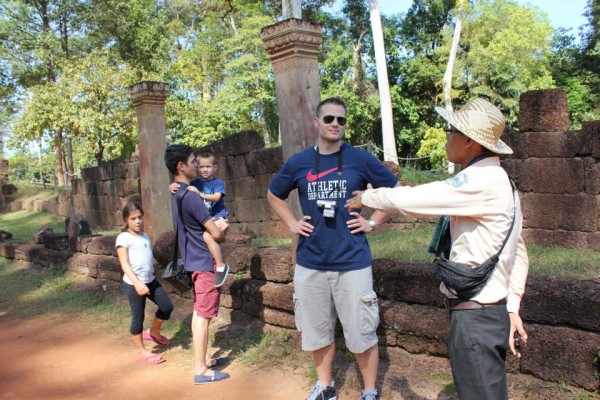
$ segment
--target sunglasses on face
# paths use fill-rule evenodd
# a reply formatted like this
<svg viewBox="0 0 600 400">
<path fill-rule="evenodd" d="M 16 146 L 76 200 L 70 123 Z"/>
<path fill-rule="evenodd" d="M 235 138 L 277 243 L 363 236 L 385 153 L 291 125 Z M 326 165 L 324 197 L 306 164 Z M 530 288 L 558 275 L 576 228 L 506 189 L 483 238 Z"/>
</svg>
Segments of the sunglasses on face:
<svg viewBox="0 0 600 400">
<path fill-rule="evenodd" d="M 336 117 L 331 115 L 327 115 L 323 117 L 323 119 L 324 123 L 329 124 L 330 124 L 337 118 L 337 121 L 340 126 L 345 126 L 347 122 L 347 120 L 345 117 Z"/>
</svg>

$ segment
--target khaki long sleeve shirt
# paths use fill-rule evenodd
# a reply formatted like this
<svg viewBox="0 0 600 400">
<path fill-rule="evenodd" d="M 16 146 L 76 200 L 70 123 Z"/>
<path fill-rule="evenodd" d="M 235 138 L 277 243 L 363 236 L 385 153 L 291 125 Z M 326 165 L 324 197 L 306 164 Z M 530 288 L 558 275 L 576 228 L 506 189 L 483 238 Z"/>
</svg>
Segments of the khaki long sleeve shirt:
<svg viewBox="0 0 600 400">
<path fill-rule="evenodd" d="M 450 260 L 468 265 L 477 266 L 498 252 L 509 230 L 516 209 L 516 219 L 513 229 L 492 276 L 484 288 L 473 300 L 483 303 L 493 303 L 506 298 L 508 311 L 518 313 L 528 273 L 528 258 L 526 248 L 521 236 L 522 226 L 522 213 L 518 195 L 513 193 L 507 174 L 501 166 L 498 157 L 488 157 L 473 164 L 455 176 L 444 181 L 440 181 L 413 187 L 383 188 L 365 191 L 362 196 L 362 203 L 369 207 L 390 212 L 399 212 L 412 217 L 444 215 L 450 216 L 452 246 Z M 456 297 L 441 283 L 440 290 L 450 298 Z"/>
</svg>

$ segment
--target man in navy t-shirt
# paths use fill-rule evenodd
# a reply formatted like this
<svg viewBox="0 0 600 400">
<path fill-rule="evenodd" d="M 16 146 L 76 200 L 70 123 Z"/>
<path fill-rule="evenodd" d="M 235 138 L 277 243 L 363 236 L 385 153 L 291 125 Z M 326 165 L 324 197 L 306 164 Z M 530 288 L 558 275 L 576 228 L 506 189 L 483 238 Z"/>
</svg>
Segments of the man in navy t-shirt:
<svg viewBox="0 0 600 400">
<path fill-rule="evenodd" d="M 269 186 L 268 199 L 272 208 L 293 234 L 300 235 L 297 250 L 294 280 L 294 297 L 296 324 L 302 335 L 302 349 L 312 351 L 318 377 L 314 390 L 309 399 L 336 399 L 337 395 L 332 383 L 332 366 L 335 353 L 334 330 L 337 316 L 339 317 L 348 349 L 355 354 L 365 386 L 360 399 L 375 400 L 379 398 L 375 387 L 378 365 L 378 341 L 376 330 L 379 323 L 379 312 L 377 298 L 372 285 L 371 253 L 365 234 L 387 219 L 387 213 L 376 211 L 368 221 L 356 212 L 349 212 L 344 206 L 354 190 L 364 190 L 369 183 L 374 187 L 395 187 L 398 183 L 397 178 L 377 159 L 370 154 L 343 143 L 346 121 L 346 105 L 339 98 L 328 98 L 318 105 L 314 124 L 318 131 L 317 145 L 306 149 L 290 157 Z M 293 189 L 297 189 L 303 216 L 297 221 L 286 200 Z"/>
<path fill-rule="evenodd" d="M 177 227 L 177 235 L 179 248 L 186 270 L 190 272 L 193 281 L 194 309 L 192 320 L 193 345 L 195 358 L 194 369 L 194 384 L 203 384 L 215 382 L 228 378 L 229 374 L 209 369 L 218 361 L 207 358 L 207 347 L 210 321 L 218 315 L 220 297 L 219 289 L 213 285 L 215 274 L 213 266 L 213 258 L 203 237 L 205 230 L 218 242 L 222 242 L 225 238 L 224 232 L 216 225 L 205 205 L 192 195 L 185 195 L 191 180 L 196 178 L 198 173 L 196 160 L 192 148 L 186 145 L 171 145 L 166 148 L 164 159 L 167 167 L 179 186 L 178 191 L 172 195 L 172 203 L 174 219 Z M 181 204 L 181 218 L 179 211 L 179 204 Z"/>
</svg>

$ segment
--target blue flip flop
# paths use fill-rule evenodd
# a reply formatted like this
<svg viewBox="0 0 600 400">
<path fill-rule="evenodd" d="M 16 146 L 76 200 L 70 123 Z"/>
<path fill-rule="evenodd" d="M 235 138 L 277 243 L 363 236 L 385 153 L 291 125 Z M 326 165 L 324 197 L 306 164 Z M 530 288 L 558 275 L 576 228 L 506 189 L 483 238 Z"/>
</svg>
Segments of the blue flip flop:
<svg viewBox="0 0 600 400">
<path fill-rule="evenodd" d="M 212 364 L 207 366 L 208 368 L 212 368 L 220 366 L 227 365 L 230 361 L 231 360 L 227 357 L 220 357 L 210 360 L 215 362 Z"/>
<path fill-rule="evenodd" d="M 230 377 L 230 375 L 229 374 L 218 371 L 214 371 L 214 375 L 194 375 L 194 384 L 198 385 L 203 384 L 207 384 L 216 382 L 224 380 Z"/>
</svg>

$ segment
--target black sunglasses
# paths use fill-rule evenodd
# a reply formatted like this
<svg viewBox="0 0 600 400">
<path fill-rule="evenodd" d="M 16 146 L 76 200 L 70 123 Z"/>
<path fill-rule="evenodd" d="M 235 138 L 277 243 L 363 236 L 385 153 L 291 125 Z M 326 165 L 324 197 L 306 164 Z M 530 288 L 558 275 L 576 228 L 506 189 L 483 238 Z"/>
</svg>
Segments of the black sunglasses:
<svg viewBox="0 0 600 400">
<path fill-rule="evenodd" d="M 338 125 L 345 126 L 347 122 L 347 120 L 345 117 L 336 117 L 331 115 L 327 115 L 323 117 L 323 121 L 327 124 L 330 124 L 337 118 Z"/>
</svg>

